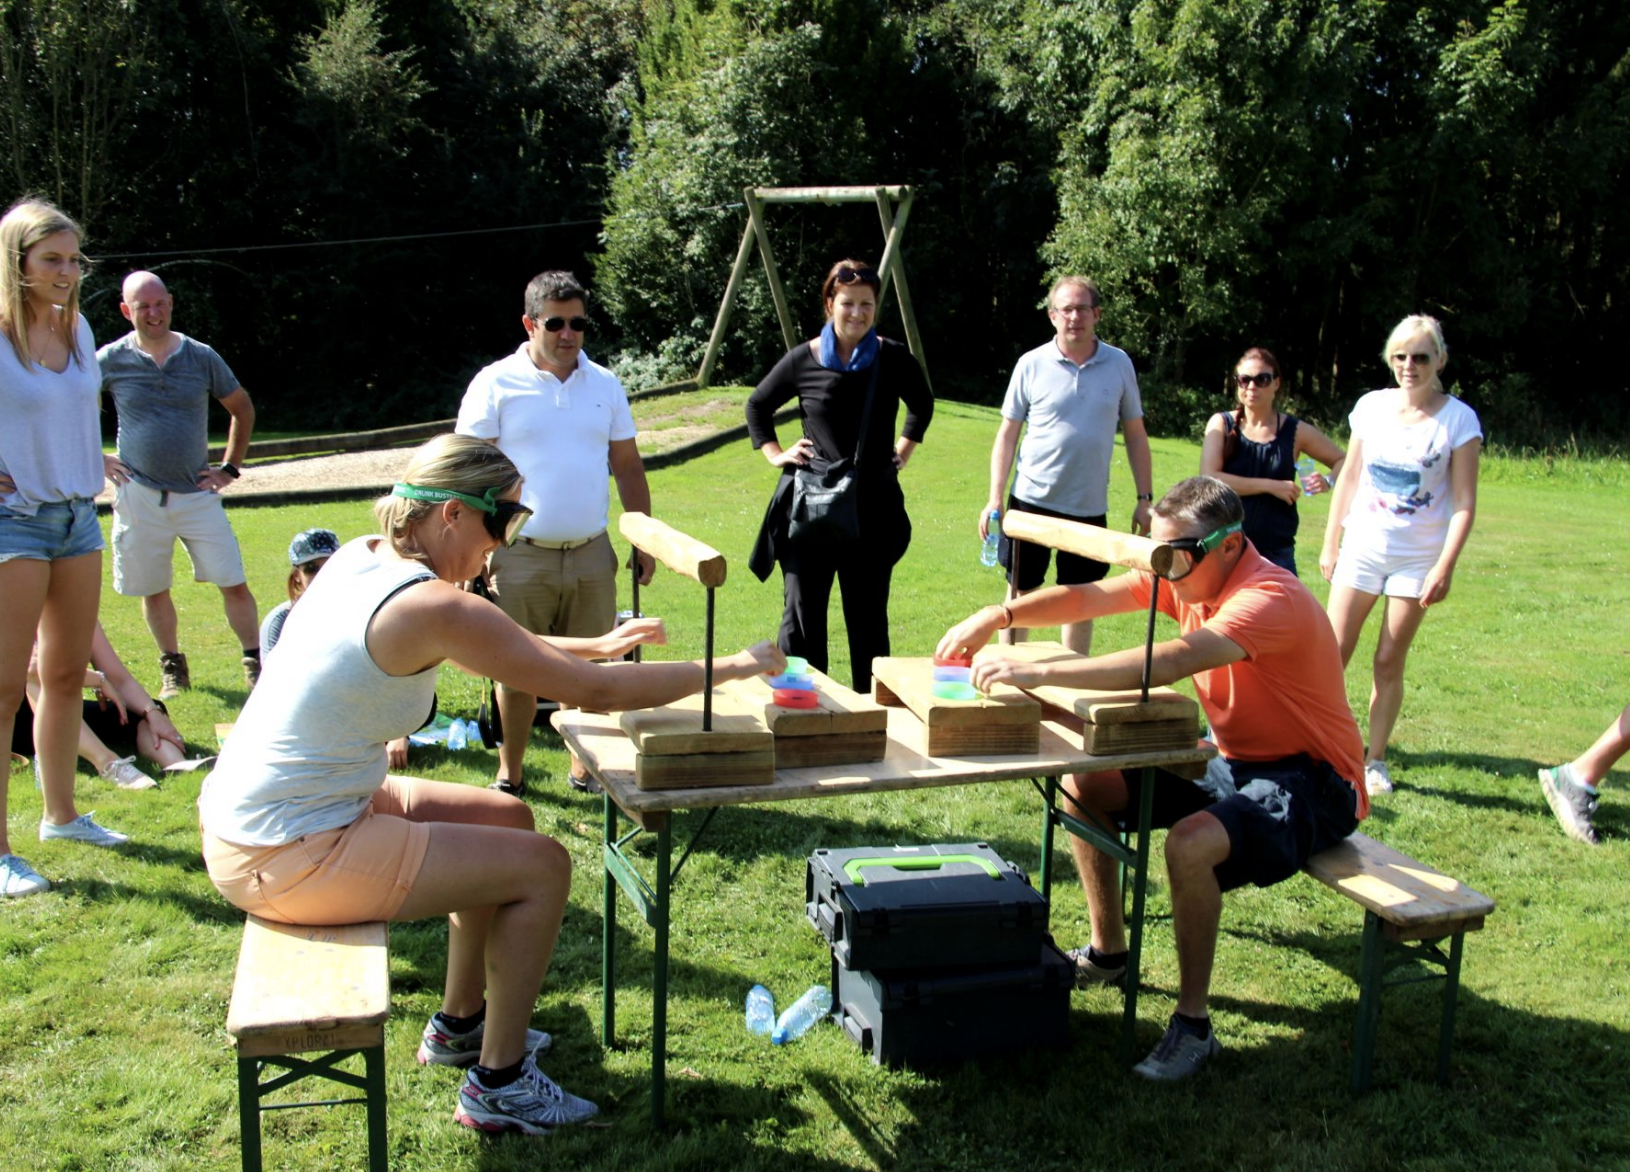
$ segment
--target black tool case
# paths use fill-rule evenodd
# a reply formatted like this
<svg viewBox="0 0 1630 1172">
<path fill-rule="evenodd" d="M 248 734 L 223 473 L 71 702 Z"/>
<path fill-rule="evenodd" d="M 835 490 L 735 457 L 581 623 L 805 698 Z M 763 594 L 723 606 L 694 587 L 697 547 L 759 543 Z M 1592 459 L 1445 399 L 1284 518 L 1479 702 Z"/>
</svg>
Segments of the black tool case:
<svg viewBox="0 0 1630 1172">
<path fill-rule="evenodd" d="M 852 970 L 909 968 L 932 964 L 939 967 L 1033 964 L 1047 931 L 1048 906 L 1023 872 L 982 843 L 818 850 L 809 858 L 806 874 L 806 915 L 832 947 L 834 961 Z"/>
<path fill-rule="evenodd" d="M 1075 966 L 1048 938 L 1033 953 L 1029 963 L 965 969 L 935 967 L 887 970 L 853 970 L 833 958 L 834 1019 L 879 1065 L 920 1067 L 1024 1049 L 1065 1045 Z"/>
</svg>

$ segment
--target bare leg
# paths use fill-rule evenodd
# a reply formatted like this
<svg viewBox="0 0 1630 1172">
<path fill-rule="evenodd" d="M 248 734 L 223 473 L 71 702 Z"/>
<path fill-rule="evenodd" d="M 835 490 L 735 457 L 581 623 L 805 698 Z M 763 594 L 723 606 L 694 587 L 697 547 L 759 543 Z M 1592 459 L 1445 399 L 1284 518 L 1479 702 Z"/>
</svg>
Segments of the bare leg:
<svg viewBox="0 0 1630 1172">
<path fill-rule="evenodd" d="M 1327 606 L 1327 612 L 1337 639 L 1344 669 L 1350 662 L 1365 623 L 1379 596 L 1358 591 L 1351 587 L 1332 584 Z"/>
<path fill-rule="evenodd" d="M 144 759 L 152 762 L 162 768 L 186 759 L 184 752 L 171 742 L 157 737 L 152 731 L 148 723 L 144 720 L 138 723 L 136 730 L 136 742 L 138 754 Z M 80 755 L 85 755 L 83 746 Z"/>
<path fill-rule="evenodd" d="M 1061 640 L 1066 647 L 1082 656 L 1090 656 L 1093 634 L 1093 620 L 1085 620 L 1076 623 L 1064 624 L 1061 629 Z"/>
<path fill-rule="evenodd" d="M 30 656 L 34 644 L 36 627 L 50 579 L 50 562 L 18 558 L 0 562 L 0 596 L 7 601 L 0 613 L 0 727 L 10 729 L 23 700 Z M 0 854 L 11 853 L 6 816 L 7 787 L 0 784 Z"/>
<path fill-rule="evenodd" d="M 502 744 L 499 754 L 499 777 L 507 780 L 515 787 L 523 782 L 523 761 L 536 713 L 537 701 L 535 696 L 500 685 L 496 686 Z"/>
<path fill-rule="evenodd" d="M 523 1059 L 525 1032 L 558 936 L 569 891 L 571 858 L 555 840 L 530 831 L 531 811 L 516 799 L 479 788 L 415 781 L 411 818 L 433 822 L 428 853 L 413 889 L 396 918 L 404 920 L 451 914 L 445 1010 L 461 1017 L 478 1010 L 484 989 L 488 1015 L 480 1062 L 488 1067 L 506 1067 Z"/>
<path fill-rule="evenodd" d="M 166 589 L 142 598 L 143 617 L 160 652 L 171 654 L 178 652 L 178 619 L 170 589 Z"/>
<path fill-rule="evenodd" d="M 1409 648 L 1427 612 L 1414 599 L 1388 598 L 1375 654 L 1369 716 L 1367 760 L 1384 762 L 1388 742 L 1401 707 L 1403 692 L 1403 674 Z"/>
<path fill-rule="evenodd" d="M 1221 892 L 1214 868 L 1230 856 L 1230 844 L 1225 828 L 1212 814 L 1201 810 L 1176 823 L 1167 835 L 1165 850 L 1172 899 L 1175 942 L 1178 960 L 1180 984 L 1176 1012 L 1191 1017 L 1205 1017 L 1222 902 Z"/>
<path fill-rule="evenodd" d="M 256 602 L 246 582 L 235 586 L 220 587 L 226 618 L 240 645 L 245 651 L 259 648 L 259 620 Z"/>
<path fill-rule="evenodd" d="M 44 800 L 44 819 L 62 826 L 78 818 L 73 795 L 75 764 L 82 718 L 82 696 L 86 665 L 89 660 L 100 594 L 102 557 L 100 552 L 49 562 L 50 581 L 41 610 L 38 629 L 38 670 L 40 689 L 34 732 Z"/>
<path fill-rule="evenodd" d="M 1630 750 L 1630 706 L 1626 706 L 1615 722 L 1608 727 L 1591 748 L 1572 763 L 1572 771 L 1577 779 L 1593 786 L 1598 785 L 1615 763 Z"/>
<path fill-rule="evenodd" d="M 1092 947 L 1101 953 L 1118 953 L 1126 950 L 1124 914 L 1116 861 L 1084 840 L 1070 834 L 1069 844 L 1083 888 L 1089 911 Z M 1065 775 L 1062 788 L 1074 799 L 1064 807 L 1079 815 L 1089 815 L 1105 826 L 1112 824 L 1112 814 L 1126 808 L 1129 798 L 1126 782 L 1118 772 Z"/>
</svg>

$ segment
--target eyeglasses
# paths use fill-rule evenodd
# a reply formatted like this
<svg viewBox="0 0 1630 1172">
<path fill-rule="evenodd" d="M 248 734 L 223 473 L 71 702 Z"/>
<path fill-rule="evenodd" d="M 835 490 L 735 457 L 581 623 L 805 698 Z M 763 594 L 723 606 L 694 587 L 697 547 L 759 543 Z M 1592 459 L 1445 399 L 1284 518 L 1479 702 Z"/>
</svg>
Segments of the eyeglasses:
<svg viewBox="0 0 1630 1172">
<path fill-rule="evenodd" d="M 1201 563 L 1207 554 L 1222 544 L 1229 535 L 1242 532 L 1242 521 L 1237 521 L 1218 529 L 1203 538 L 1190 538 L 1176 539 L 1165 543 L 1173 550 L 1173 559 L 1169 570 L 1165 576 L 1169 581 L 1176 581 L 1186 577 Z"/>
<path fill-rule="evenodd" d="M 546 332 L 557 333 L 569 325 L 574 332 L 582 333 L 590 329 L 591 321 L 585 316 L 576 316 L 569 318 L 558 316 L 552 316 L 545 319 L 533 319 L 536 324 L 541 326 Z"/>
<path fill-rule="evenodd" d="M 1235 380 L 1240 387 L 1248 387 L 1253 386 L 1265 388 L 1271 385 L 1279 377 L 1271 372 L 1261 372 L 1254 375 L 1236 373 Z"/>
<path fill-rule="evenodd" d="M 1066 317 L 1089 313 L 1099 307 L 1095 302 L 1088 304 L 1076 304 L 1054 307 L 1053 312 Z"/>
<path fill-rule="evenodd" d="M 1391 355 L 1390 359 L 1393 365 L 1402 365 L 1406 362 L 1415 365 L 1426 365 L 1432 361 L 1434 355 L 1424 352 L 1407 353 L 1399 352 Z"/>
<path fill-rule="evenodd" d="M 852 268 L 845 266 L 838 269 L 834 279 L 836 285 L 845 285 L 859 283 L 873 284 L 879 281 L 878 273 L 872 268 Z"/>
<path fill-rule="evenodd" d="M 514 544 L 527 518 L 533 515 L 533 510 L 513 500 L 499 499 L 499 494 L 505 489 L 498 487 L 489 488 L 479 497 L 448 489 L 427 487 L 397 482 L 393 487 L 391 495 L 407 499 L 430 502 L 459 500 L 482 513 L 484 526 L 491 537 L 509 546 Z"/>
</svg>

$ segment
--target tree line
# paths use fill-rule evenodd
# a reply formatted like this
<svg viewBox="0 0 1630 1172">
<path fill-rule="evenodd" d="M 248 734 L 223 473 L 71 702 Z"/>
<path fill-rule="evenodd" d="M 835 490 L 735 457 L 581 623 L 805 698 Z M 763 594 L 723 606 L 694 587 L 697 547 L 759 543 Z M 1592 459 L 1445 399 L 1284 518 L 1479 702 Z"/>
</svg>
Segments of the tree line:
<svg viewBox="0 0 1630 1172">
<path fill-rule="evenodd" d="M 1420 310 L 1444 319 L 1452 353 L 1446 377 L 1481 413 L 1492 440 L 1514 447 L 1621 442 L 1628 433 L 1617 341 L 1630 333 L 1630 205 L 1622 196 L 1630 139 L 1630 8 L 1584 0 L 954 0 L 286 0 L 0 0 L 0 157 L 15 193 L 40 192 L 83 219 L 97 266 L 85 300 L 99 339 L 118 334 L 117 280 L 134 266 L 158 270 L 178 295 L 177 327 L 216 343 L 280 431 L 445 417 L 474 369 L 519 343 L 520 288 L 541 267 L 572 267 L 592 283 L 593 353 L 641 384 L 695 372 L 742 234 L 744 186 L 910 183 L 918 191 L 903 249 L 930 372 L 941 396 L 995 402 L 1017 355 L 1050 335 L 1041 300 L 1051 275 L 1084 271 L 1104 287 L 1102 335 L 1134 354 L 1153 430 L 1189 434 L 1225 399 L 1224 376 L 1244 346 L 1268 345 L 1284 362 L 1298 411 L 1331 424 L 1362 391 L 1387 381 L 1377 350 L 1394 320 Z M 781 206 L 768 215 L 780 269 L 804 330 L 818 326 L 817 280 L 839 255 L 878 259 L 882 237 L 875 208 Z M 755 381 L 783 348 L 762 269 L 754 268 L 738 302 L 718 377 Z"/>
</svg>

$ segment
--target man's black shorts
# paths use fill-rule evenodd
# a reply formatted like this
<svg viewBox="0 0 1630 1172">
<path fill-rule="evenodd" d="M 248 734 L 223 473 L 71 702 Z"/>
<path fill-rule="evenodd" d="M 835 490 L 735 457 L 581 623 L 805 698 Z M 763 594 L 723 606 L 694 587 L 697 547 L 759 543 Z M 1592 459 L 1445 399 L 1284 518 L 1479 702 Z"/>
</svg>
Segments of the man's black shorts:
<svg viewBox="0 0 1630 1172">
<path fill-rule="evenodd" d="M 999 560 L 1017 590 L 1023 592 L 1036 589 L 1044 582 L 1053 550 L 1049 547 L 1030 543 L 1009 541 L 1004 525 L 999 544 Z M 1061 585 L 1081 584 L 1099 581 L 1106 576 L 1109 567 L 1107 563 L 1059 550 L 1056 582 Z M 1010 495 L 1007 510 L 1029 512 L 1041 516 L 1063 519 L 1106 528 L 1107 516 L 1083 517 L 1059 512 L 1025 502 Z M 1012 565 L 1015 546 L 1019 549 L 1019 572 L 1017 580 L 1013 580 Z"/>
<path fill-rule="evenodd" d="M 1303 754 L 1268 762 L 1216 761 L 1205 779 L 1193 781 L 1156 769 L 1152 826 L 1163 829 L 1202 809 L 1219 819 L 1229 836 L 1230 857 L 1214 869 L 1224 892 L 1250 883 L 1264 888 L 1296 874 L 1310 857 L 1341 841 L 1358 828 L 1356 789 L 1327 764 Z M 1115 815 L 1124 824 L 1135 824 L 1143 770 L 1122 771 L 1129 791 L 1128 807 Z"/>
</svg>

